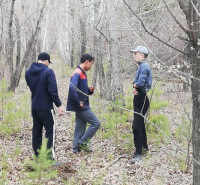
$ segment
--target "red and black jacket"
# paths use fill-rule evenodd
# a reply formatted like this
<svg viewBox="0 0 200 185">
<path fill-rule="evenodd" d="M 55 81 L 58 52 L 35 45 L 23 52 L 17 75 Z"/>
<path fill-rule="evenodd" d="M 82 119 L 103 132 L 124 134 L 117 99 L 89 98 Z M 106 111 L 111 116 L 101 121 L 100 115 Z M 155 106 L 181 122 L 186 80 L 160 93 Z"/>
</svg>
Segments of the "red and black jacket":
<svg viewBox="0 0 200 185">
<path fill-rule="evenodd" d="M 91 92 L 88 86 L 87 81 L 87 77 L 85 73 L 80 66 L 77 66 L 77 68 L 73 73 L 71 77 L 69 88 L 67 104 L 67 111 L 84 111 L 90 109 L 89 104 L 89 99 L 87 95 L 93 94 L 92 93 L 94 92 Z M 81 100 L 84 104 L 84 108 L 80 107 L 80 102 Z M 80 92 L 76 89 L 78 89 L 82 92 Z M 86 95 L 84 95 L 85 93 Z"/>
</svg>

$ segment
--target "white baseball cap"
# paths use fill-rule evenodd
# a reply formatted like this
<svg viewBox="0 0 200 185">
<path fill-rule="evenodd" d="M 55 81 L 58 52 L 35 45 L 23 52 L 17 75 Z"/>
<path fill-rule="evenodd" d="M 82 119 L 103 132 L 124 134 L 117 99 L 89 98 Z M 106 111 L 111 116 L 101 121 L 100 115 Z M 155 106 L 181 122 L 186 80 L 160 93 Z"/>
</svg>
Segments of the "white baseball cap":
<svg viewBox="0 0 200 185">
<path fill-rule="evenodd" d="M 148 54 L 148 49 L 144 46 L 138 46 L 133 50 L 130 51 L 133 52 L 138 52 L 146 54 Z"/>
</svg>

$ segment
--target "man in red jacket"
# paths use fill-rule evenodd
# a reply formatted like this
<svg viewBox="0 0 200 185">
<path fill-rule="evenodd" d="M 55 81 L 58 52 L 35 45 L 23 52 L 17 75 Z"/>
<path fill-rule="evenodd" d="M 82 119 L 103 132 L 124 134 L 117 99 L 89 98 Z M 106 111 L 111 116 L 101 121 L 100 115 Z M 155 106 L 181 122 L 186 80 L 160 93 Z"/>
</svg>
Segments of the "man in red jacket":
<svg viewBox="0 0 200 185">
<path fill-rule="evenodd" d="M 93 94 L 94 90 L 94 87 L 88 87 L 87 81 L 87 77 L 85 71 L 89 71 L 91 68 L 94 61 L 94 59 L 91 55 L 87 54 L 83 54 L 80 60 L 80 64 L 81 63 L 73 73 L 71 77 L 69 88 L 68 98 L 67 103 L 67 111 L 73 111 L 76 113 L 76 117 L 75 121 L 76 123 L 74 135 L 73 146 L 73 152 L 76 153 L 76 152 L 81 150 L 81 149 L 87 152 L 91 152 L 92 150 L 87 146 L 87 142 L 94 136 L 98 129 L 100 125 L 100 123 L 98 119 L 95 115 L 90 108 L 89 103 L 89 99 L 88 95 Z M 86 126 L 88 122 L 90 125 L 86 132 Z"/>
<path fill-rule="evenodd" d="M 56 80 L 55 75 L 52 69 L 48 68 L 48 67 L 51 62 L 50 57 L 47 53 L 44 52 L 39 54 L 37 63 L 33 63 L 30 68 L 26 72 L 25 76 L 27 84 L 31 90 L 32 96 L 31 95 L 32 105 L 31 107 L 32 111 L 33 122 L 32 137 L 32 145 L 35 155 L 38 156 L 38 151 L 42 144 L 42 130 L 44 125 L 46 132 L 46 138 L 48 139 L 47 148 L 53 150 L 49 157 L 54 159 L 55 155 L 54 145 L 55 131 L 54 119 L 53 102 L 57 106 L 59 111 L 59 115 L 62 116 L 63 112 L 60 99 L 59 99 Z"/>
</svg>

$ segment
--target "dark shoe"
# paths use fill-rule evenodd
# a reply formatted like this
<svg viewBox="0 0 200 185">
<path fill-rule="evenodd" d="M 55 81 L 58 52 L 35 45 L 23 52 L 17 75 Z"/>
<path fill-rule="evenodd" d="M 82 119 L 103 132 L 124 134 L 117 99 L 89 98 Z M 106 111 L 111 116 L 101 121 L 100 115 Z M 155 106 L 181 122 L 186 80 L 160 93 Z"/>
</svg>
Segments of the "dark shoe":
<svg viewBox="0 0 200 185">
<path fill-rule="evenodd" d="M 51 166 L 56 167 L 60 166 L 60 163 L 56 161 L 55 162 L 55 163 Z"/>
<path fill-rule="evenodd" d="M 138 153 L 134 154 L 133 159 L 130 161 L 134 163 L 137 162 L 138 162 L 142 160 L 142 158 L 141 154 L 136 154 Z"/>
<path fill-rule="evenodd" d="M 87 144 L 78 144 L 82 151 L 83 149 L 84 152 L 88 152 L 89 153 L 93 151 L 90 147 L 87 146 Z"/>
<path fill-rule="evenodd" d="M 75 154 L 81 151 L 81 149 L 73 149 L 73 153 L 75 153 Z"/>
</svg>

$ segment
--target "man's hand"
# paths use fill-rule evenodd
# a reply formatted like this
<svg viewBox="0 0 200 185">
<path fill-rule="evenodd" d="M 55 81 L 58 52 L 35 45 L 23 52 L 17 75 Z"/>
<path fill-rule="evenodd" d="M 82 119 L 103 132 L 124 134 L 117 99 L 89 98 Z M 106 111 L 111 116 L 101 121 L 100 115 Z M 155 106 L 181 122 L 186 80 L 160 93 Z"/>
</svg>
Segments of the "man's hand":
<svg viewBox="0 0 200 185">
<path fill-rule="evenodd" d="M 133 88 L 137 88 L 136 84 L 134 82 L 133 87 Z"/>
<path fill-rule="evenodd" d="M 62 116 L 63 114 L 63 109 L 61 105 L 60 107 L 58 107 L 59 112 L 59 116 Z"/>
<path fill-rule="evenodd" d="M 133 93 L 134 95 L 138 95 L 138 92 L 136 88 L 133 88 Z"/>
<path fill-rule="evenodd" d="M 91 92 L 95 91 L 94 90 L 94 86 L 91 86 L 90 89 Z"/>
<path fill-rule="evenodd" d="M 80 101 L 80 107 L 83 108 L 84 106 L 84 102 Z"/>
</svg>

